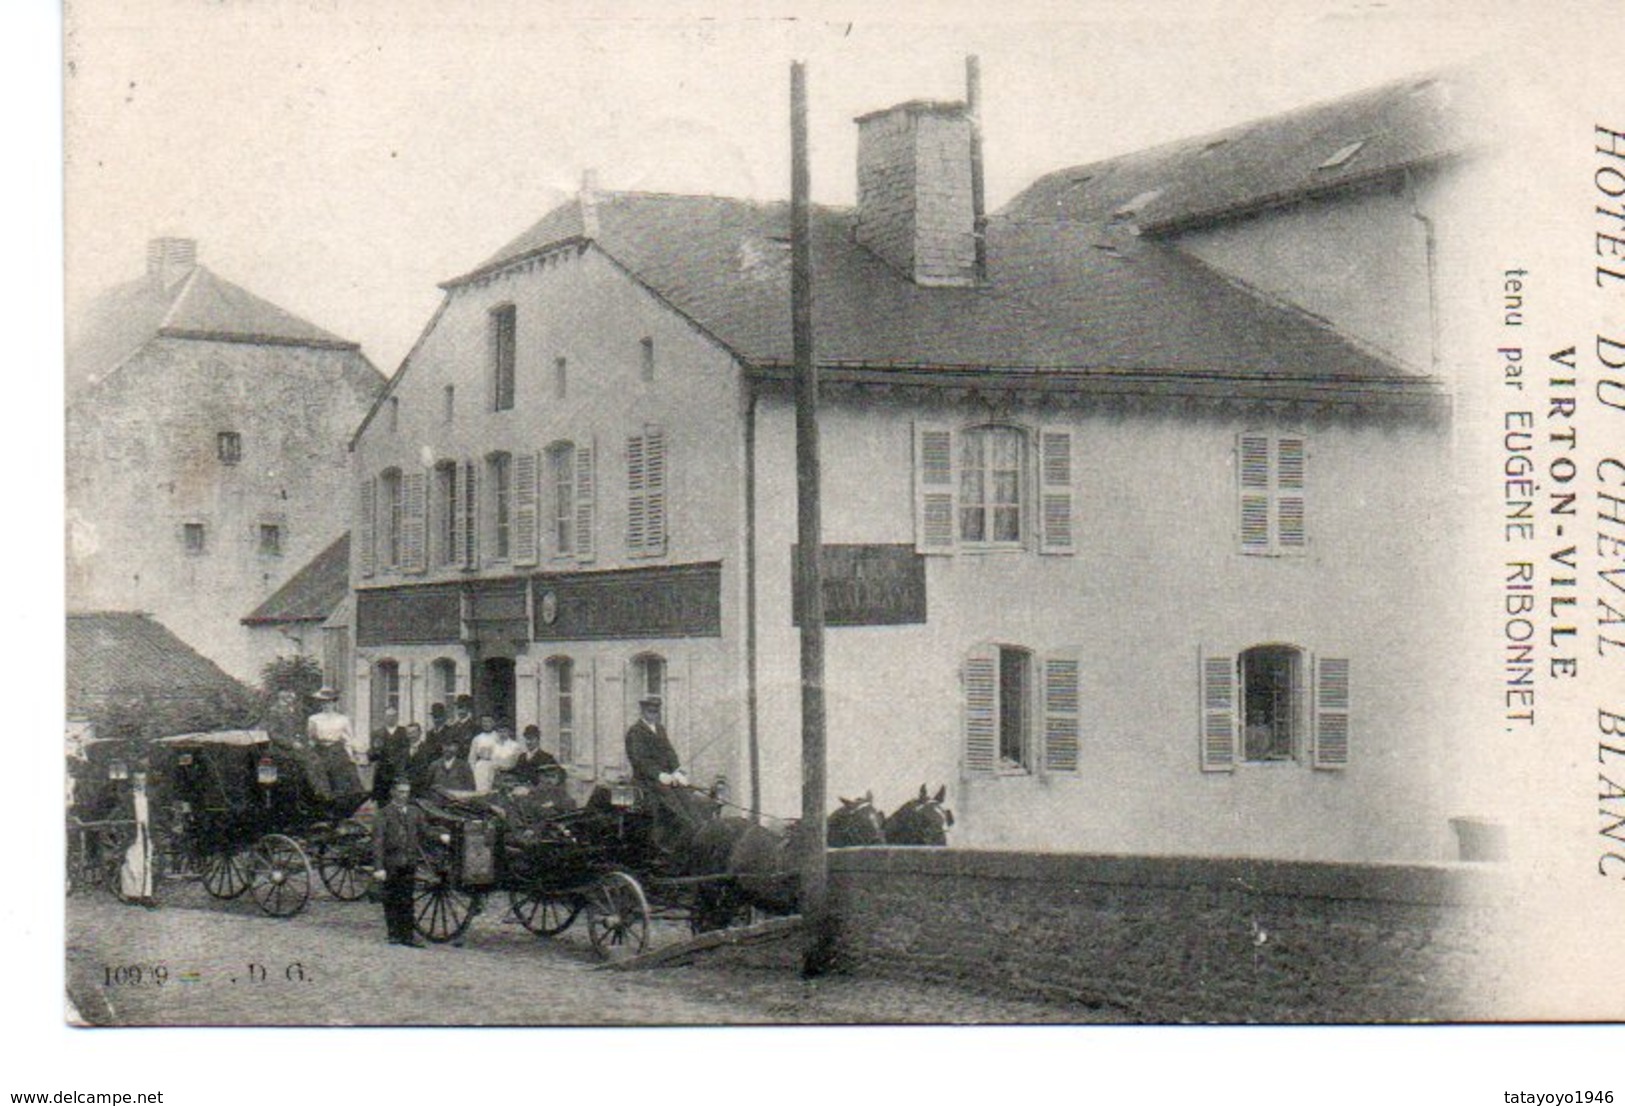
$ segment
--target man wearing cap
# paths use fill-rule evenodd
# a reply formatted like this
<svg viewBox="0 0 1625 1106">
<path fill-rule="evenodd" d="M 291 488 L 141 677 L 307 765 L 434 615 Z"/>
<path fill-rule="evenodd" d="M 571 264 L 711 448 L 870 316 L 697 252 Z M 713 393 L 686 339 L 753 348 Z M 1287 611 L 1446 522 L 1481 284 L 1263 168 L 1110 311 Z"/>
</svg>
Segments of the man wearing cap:
<svg viewBox="0 0 1625 1106">
<path fill-rule="evenodd" d="M 671 847 L 696 829 L 702 819 L 689 801 L 686 776 L 681 769 L 679 758 L 660 719 L 661 701 L 658 696 L 645 696 L 639 700 L 640 716 L 625 733 L 625 746 L 634 781 L 652 806 L 654 817 L 653 836 L 656 846 Z"/>
</svg>

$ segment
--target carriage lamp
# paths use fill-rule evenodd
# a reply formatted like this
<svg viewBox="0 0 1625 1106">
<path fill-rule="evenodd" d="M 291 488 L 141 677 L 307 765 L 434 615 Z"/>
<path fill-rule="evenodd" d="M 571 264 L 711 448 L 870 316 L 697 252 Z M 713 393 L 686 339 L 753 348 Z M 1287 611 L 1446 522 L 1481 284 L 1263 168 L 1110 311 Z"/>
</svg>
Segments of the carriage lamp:
<svg viewBox="0 0 1625 1106">
<path fill-rule="evenodd" d="M 278 767 L 270 756 L 263 756 L 258 760 L 257 771 L 257 780 L 259 784 L 267 786 L 275 784 L 278 780 Z"/>
<path fill-rule="evenodd" d="M 636 790 L 633 785 L 626 783 L 613 783 L 610 788 L 611 805 L 616 808 L 630 808 L 636 804 Z"/>
<path fill-rule="evenodd" d="M 126 762 L 122 760 L 111 760 L 108 765 L 108 779 L 116 781 L 123 781 L 129 778 L 129 768 Z"/>
</svg>

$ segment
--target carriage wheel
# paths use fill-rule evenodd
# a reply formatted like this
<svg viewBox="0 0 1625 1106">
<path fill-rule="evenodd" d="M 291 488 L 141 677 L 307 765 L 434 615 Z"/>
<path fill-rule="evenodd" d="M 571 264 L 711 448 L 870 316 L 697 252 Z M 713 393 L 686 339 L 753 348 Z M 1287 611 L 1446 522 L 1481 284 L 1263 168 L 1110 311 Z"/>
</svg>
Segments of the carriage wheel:
<svg viewBox="0 0 1625 1106">
<path fill-rule="evenodd" d="M 200 860 L 201 880 L 206 891 L 215 898 L 226 900 L 237 898 L 247 890 L 252 882 L 248 854 L 227 849 L 207 854 Z"/>
<path fill-rule="evenodd" d="M 454 940 L 462 935 L 481 906 L 481 895 L 456 888 L 449 874 L 419 867 L 414 890 L 414 928 L 417 933 L 431 942 L 442 943 Z"/>
<path fill-rule="evenodd" d="M 280 834 L 272 834 L 261 838 L 251 850 L 249 863 L 253 896 L 263 913 L 278 917 L 289 917 L 301 911 L 309 900 L 311 888 L 310 862 L 296 841 Z"/>
<path fill-rule="evenodd" d="M 649 925 L 649 907 L 642 889 L 634 878 L 623 872 L 615 871 L 604 875 L 586 895 L 587 922 L 592 945 L 600 957 L 607 960 L 626 959 L 641 954 L 647 946 Z"/>
<path fill-rule="evenodd" d="M 319 875 L 323 884 L 334 897 L 345 902 L 357 901 L 366 895 L 371 887 L 370 838 L 365 828 L 353 820 L 346 820 L 337 827 L 334 838 L 317 847 L 316 860 Z"/>
<path fill-rule="evenodd" d="M 515 918 L 529 931 L 543 937 L 555 936 L 568 929 L 582 909 L 582 901 L 578 896 L 559 895 L 529 890 L 509 890 L 510 908 Z"/>
</svg>

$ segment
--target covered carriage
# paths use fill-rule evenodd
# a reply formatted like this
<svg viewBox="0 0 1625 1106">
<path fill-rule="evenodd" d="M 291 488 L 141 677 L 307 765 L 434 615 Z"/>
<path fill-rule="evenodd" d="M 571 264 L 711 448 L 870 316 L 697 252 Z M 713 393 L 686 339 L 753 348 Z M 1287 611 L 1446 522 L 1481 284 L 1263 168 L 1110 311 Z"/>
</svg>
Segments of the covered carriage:
<svg viewBox="0 0 1625 1106">
<path fill-rule="evenodd" d="M 353 817 L 368 797 L 355 766 L 342 746 L 321 744 L 310 746 L 274 741 L 261 730 L 232 730 L 178 735 L 154 740 L 149 749 L 175 831 L 174 851 L 196 870 L 205 889 L 216 898 L 231 899 L 248 892 L 265 914 L 288 917 L 302 910 L 310 898 L 312 867 L 333 896 L 350 902 L 367 892 L 371 868 L 371 832 Z"/>
</svg>

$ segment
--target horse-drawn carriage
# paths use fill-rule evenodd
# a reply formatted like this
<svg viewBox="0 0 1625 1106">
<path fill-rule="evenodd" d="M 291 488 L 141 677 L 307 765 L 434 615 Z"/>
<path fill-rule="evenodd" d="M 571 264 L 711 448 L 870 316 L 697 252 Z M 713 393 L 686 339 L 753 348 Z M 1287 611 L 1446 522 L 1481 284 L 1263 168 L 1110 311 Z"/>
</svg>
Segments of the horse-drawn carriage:
<svg viewBox="0 0 1625 1106">
<path fill-rule="evenodd" d="M 67 889 L 69 894 L 94 889 L 105 889 L 124 899 L 121 871 L 127 850 L 135 840 L 136 822 L 124 798 L 132 775 L 138 770 L 136 751 L 127 740 L 86 741 L 67 762 Z"/>
<path fill-rule="evenodd" d="M 368 796 L 344 748 L 326 745 L 305 746 L 272 741 L 263 730 L 237 730 L 179 735 L 153 740 L 149 748 L 169 828 L 168 850 L 175 864 L 196 872 L 208 894 L 220 899 L 234 899 L 248 892 L 264 913 L 285 918 L 301 911 L 310 899 L 312 862 L 321 881 L 336 898 L 351 902 L 367 892 L 371 868 L 371 834 L 354 816 Z"/>
</svg>

